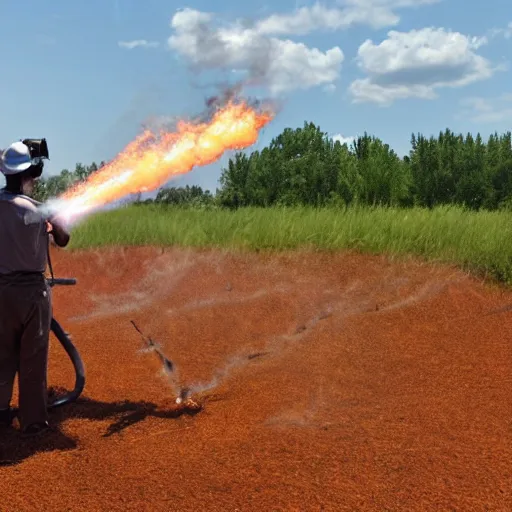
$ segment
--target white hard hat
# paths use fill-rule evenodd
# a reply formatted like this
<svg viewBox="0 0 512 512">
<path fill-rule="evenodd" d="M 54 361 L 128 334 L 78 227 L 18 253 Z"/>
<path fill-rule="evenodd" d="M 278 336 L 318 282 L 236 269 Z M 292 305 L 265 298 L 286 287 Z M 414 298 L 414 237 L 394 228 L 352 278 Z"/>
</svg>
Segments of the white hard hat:
<svg viewBox="0 0 512 512">
<path fill-rule="evenodd" d="M 31 167 L 33 163 L 30 153 L 29 147 L 20 141 L 17 141 L 12 144 L 0 154 L 0 171 L 5 175 L 13 175 L 24 171 Z"/>
</svg>

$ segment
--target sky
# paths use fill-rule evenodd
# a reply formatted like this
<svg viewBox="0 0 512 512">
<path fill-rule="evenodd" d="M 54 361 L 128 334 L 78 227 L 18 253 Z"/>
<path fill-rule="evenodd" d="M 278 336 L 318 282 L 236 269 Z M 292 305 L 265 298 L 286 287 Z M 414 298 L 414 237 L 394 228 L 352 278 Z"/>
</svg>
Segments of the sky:
<svg viewBox="0 0 512 512">
<path fill-rule="evenodd" d="M 412 132 L 435 136 L 447 127 L 458 133 L 502 133 L 512 129 L 512 1 L 490 0 L 483 4 L 474 0 L 336 0 L 323 2 L 282 0 L 250 4 L 232 0 L 176 2 L 169 0 L 55 0 L 51 2 L 0 0 L 0 46 L 2 54 L 0 149 L 21 138 L 47 138 L 51 158 L 45 168 L 46 175 L 58 174 L 65 168 L 73 170 L 77 161 L 86 164 L 112 159 L 146 127 L 158 121 L 195 116 L 204 111 L 206 98 L 220 91 L 226 84 L 246 83 L 242 93 L 251 98 L 274 100 L 281 106 L 276 117 L 261 133 L 258 142 L 247 151 L 261 149 L 286 127 L 297 128 L 311 121 L 332 137 L 345 141 L 367 132 L 384 140 L 401 156 L 409 153 Z M 171 183 L 176 186 L 196 184 L 214 191 L 229 154 L 213 165 L 197 169 Z"/>
</svg>

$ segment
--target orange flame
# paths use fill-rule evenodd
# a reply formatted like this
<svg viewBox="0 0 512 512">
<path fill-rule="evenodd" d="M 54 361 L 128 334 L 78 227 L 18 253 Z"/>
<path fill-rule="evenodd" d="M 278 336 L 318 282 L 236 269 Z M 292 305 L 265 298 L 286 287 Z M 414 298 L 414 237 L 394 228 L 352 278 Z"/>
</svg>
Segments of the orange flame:
<svg viewBox="0 0 512 512">
<path fill-rule="evenodd" d="M 236 103 L 230 102 L 224 107 L 218 110 L 209 122 L 195 124 L 183 121 L 179 122 L 176 132 L 156 134 L 146 131 L 129 144 L 115 159 L 88 177 L 86 181 L 80 183 L 60 196 L 61 207 L 58 215 L 71 219 L 111 203 L 131 194 L 155 190 L 166 183 L 172 177 L 190 172 L 195 166 L 202 166 L 215 162 L 228 150 L 242 149 L 252 145 L 257 141 L 260 130 L 273 119 L 273 112 L 258 112 L 244 102 Z"/>
</svg>

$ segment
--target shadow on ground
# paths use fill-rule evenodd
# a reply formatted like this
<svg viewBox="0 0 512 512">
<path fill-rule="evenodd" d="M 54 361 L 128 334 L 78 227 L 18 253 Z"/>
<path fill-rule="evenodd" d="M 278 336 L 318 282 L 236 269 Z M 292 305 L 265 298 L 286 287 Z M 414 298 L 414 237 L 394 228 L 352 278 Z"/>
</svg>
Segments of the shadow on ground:
<svg viewBox="0 0 512 512">
<path fill-rule="evenodd" d="M 78 444 L 77 439 L 69 436 L 62 431 L 60 426 L 65 420 L 77 418 L 102 421 L 112 419 L 111 423 L 102 437 L 110 437 L 150 417 L 170 419 L 186 415 L 193 416 L 200 411 L 183 408 L 176 408 L 165 410 L 159 409 L 157 405 L 149 402 L 142 402 L 123 401 L 110 403 L 98 401 L 88 398 L 80 398 L 76 402 L 51 411 L 50 416 L 52 427 L 51 431 L 43 436 L 35 438 L 23 438 L 18 430 L 14 428 L 0 430 L 0 466 L 14 466 L 38 453 L 57 451 L 68 451 L 77 448 Z"/>
</svg>

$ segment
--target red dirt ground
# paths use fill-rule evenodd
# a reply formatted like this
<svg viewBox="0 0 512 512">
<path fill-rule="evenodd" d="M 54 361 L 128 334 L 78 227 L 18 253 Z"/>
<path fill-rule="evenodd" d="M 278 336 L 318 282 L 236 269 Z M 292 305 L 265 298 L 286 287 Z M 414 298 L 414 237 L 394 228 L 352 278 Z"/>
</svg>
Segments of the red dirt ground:
<svg viewBox="0 0 512 512">
<path fill-rule="evenodd" d="M 0 434 L 1 511 L 143 511 L 412 510 L 512 511 L 512 292 L 480 282 L 452 268 L 352 254 L 235 255 L 217 251 L 135 248 L 55 254 L 54 267 L 58 276 L 79 278 L 77 287 L 54 289 L 55 316 L 71 334 L 86 364 L 87 384 L 80 402 L 51 412 L 56 431 L 43 440 L 20 441 L 17 431 Z M 146 332 L 158 340 L 178 368 L 182 382 L 195 388 L 205 408 L 195 416 L 174 414 L 174 394 L 154 354 L 141 352 L 142 340 L 129 321 L 133 319 Z M 58 342 L 52 338 L 49 384 L 69 388 L 74 383 L 71 365 Z"/>
</svg>

